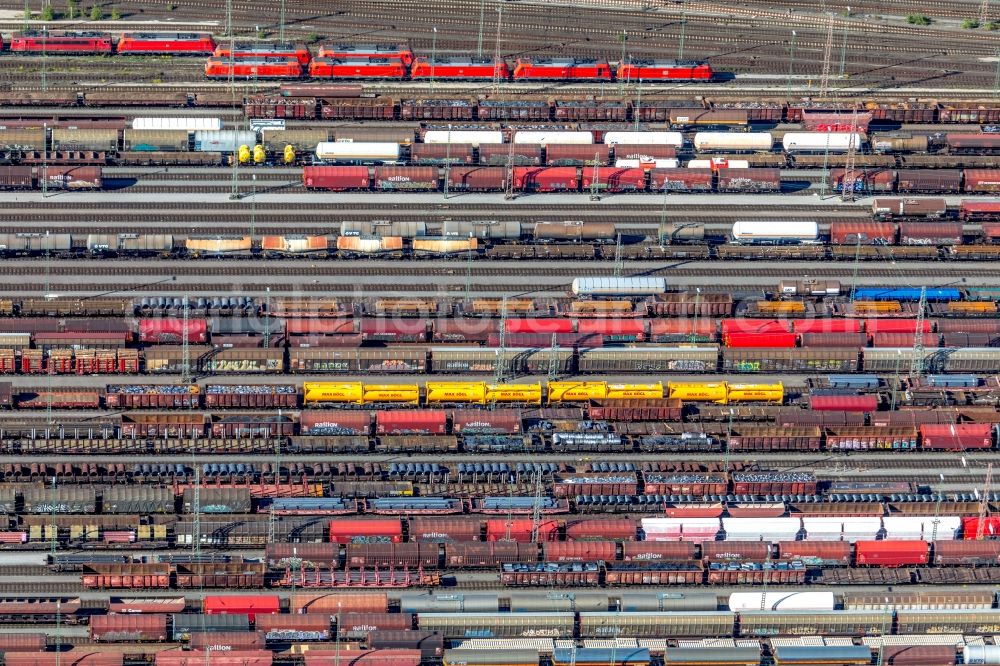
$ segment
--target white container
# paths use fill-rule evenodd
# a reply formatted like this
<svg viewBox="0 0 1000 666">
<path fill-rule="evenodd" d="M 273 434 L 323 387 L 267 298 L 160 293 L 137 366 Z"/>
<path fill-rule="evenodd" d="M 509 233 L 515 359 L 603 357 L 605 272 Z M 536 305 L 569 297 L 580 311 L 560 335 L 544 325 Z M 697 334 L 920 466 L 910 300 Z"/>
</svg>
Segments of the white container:
<svg viewBox="0 0 1000 666">
<path fill-rule="evenodd" d="M 698 132 L 694 135 L 693 146 L 699 152 L 724 151 L 770 151 L 773 147 L 773 139 L 770 133 L 764 132 L 755 133 L 751 132 Z"/>
<path fill-rule="evenodd" d="M 582 145 L 593 144 L 593 133 L 585 131 L 568 132 L 550 131 L 516 131 L 513 143 L 518 144 L 538 144 L 542 145 L 555 144 L 571 144 Z"/>
<path fill-rule="evenodd" d="M 318 159 L 326 161 L 398 161 L 400 157 L 400 147 L 399 143 L 377 142 L 322 142 L 317 144 L 315 154 Z"/>
<path fill-rule="evenodd" d="M 750 244 L 757 243 L 763 244 L 770 243 L 817 243 L 819 238 L 819 229 L 816 221 L 798 221 L 790 220 L 768 221 L 758 221 L 738 221 L 734 223 L 732 231 L 733 242 Z"/>
<path fill-rule="evenodd" d="M 615 167 L 622 168 L 677 168 L 679 165 L 679 160 L 671 157 L 666 159 L 652 159 L 647 161 L 636 159 L 616 159 L 615 163 Z"/>
<path fill-rule="evenodd" d="M 832 152 L 845 152 L 849 150 L 853 136 L 856 151 L 862 149 L 862 136 L 858 134 L 831 132 L 787 132 L 782 139 L 783 149 L 787 152 L 816 152 L 828 150 Z"/>
<path fill-rule="evenodd" d="M 877 517 L 803 517 L 803 526 L 806 533 L 806 541 L 845 541 L 854 542 L 860 540 L 874 540 L 881 529 L 881 518 Z"/>
<path fill-rule="evenodd" d="M 666 291 L 666 282 L 665 278 L 647 277 L 617 278 L 596 277 L 588 278 L 574 278 L 572 285 L 572 292 L 577 295 L 628 295 L 632 296 L 661 294 Z"/>
<path fill-rule="evenodd" d="M 683 135 L 679 132 L 645 132 L 623 131 L 611 131 L 604 134 L 604 143 L 607 145 L 625 145 L 632 144 L 655 145 L 668 145 L 678 147 L 683 146 Z"/>
<path fill-rule="evenodd" d="M 647 541 L 714 541 L 719 531 L 719 518 L 642 518 L 641 525 Z"/>
<path fill-rule="evenodd" d="M 500 131 L 468 131 L 428 130 L 424 136 L 424 143 L 454 144 L 463 143 L 471 144 L 477 147 L 481 144 L 496 144 L 503 143 L 503 133 Z"/>
<path fill-rule="evenodd" d="M 712 160 L 706 160 L 698 159 L 696 160 L 689 160 L 686 165 L 687 168 L 696 169 L 711 169 L 713 165 Z"/>
<path fill-rule="evenodd" d="M 132 130 L 174 130 L 197 131 L 217 131 L 222 129 L 223 125 L 221 118 L 199 117 L 138 117 L 132 120 Z"/>
<path fill-rule="evenodd" d="M 1000 664 L 1000 646 L 996 645 L 981 645 L 974 644 L 962 646 L 963 656 L 963 660 L 965 664 L 993 665 Z"/>
<path fill-rule="evenodd" d="M 722 521 L 727 541 L 788 541 L 795 540 L 801 528 L 801 519 L 792 517 L 777 518 L 723 518 Z"/>
<path fill-rule="evenodd" d="M 195 131 L 194 136 L 194 152 L 211 152 L 234 153 L 242 146 L 254 146 L 257 142 L 257 136 L 255 132 L 226 130 L 218 131 Z"/>
<path fill-rule="evenodd" d="M 932 516 L 911 517 L 907 516 L 892 516 L 882 518 L 887 540 L 922 540 L 926 541 L 941 540 L 955 540 L 961 527 L 961 518 L 954 516 L 940 516 L 936 518 Z"/>
<path fill-rule="evenodd" d="M 728 602 L 729 610 L 734 612 L 767 610 L 776 611 L 833 611 L 835 606 L 835 597 L 833 592 L 741 592 L 730 594 Z"/>
</svg>

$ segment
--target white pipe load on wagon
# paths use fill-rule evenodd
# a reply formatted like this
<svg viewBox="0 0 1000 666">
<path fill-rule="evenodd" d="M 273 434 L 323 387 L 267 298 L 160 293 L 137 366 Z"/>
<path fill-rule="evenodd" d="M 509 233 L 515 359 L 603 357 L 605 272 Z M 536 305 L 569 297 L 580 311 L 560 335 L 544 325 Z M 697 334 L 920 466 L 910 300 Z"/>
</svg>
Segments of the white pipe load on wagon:
<svg viewBox="0 0 1000 666">
<path fill-rule="evenodd" d="M 575 295 L 587 296 L 592 295 L 623 295 L 636 296 L 661 294 L 666 292 L 666 282 L 665 278 L 649 277 L 610 278 L 602 277 L 587 277 L 573 279 L 572 290 Z"/>
<path fill-rule="evenodd" d="M 194 151 L 199 152 L 210 152 L 235 153 L 242 146 L 248 146 L 256 144 L 257 138 L 256 132 L 231 130 L 221 130 L 217 131 L 194 131 Z"/>
<path fill-rule="evenodd" d="M 136 130 L 182 130 L 191 132 L 196 131 L 217 131 L 222 129 L 223 124 L 221 118 L 199 117 L 138 117 L 133 119 L 131 129 Z"/>
<path fill-rule="evenodd" d="M 1000 646 L 996 645 L 990 645 L 970 644 L 962 646 L 963 660 L 965 664 L 983 665 L 995 665 L 1000 664 Z"/>
<path fill-rule="evenodd" d="M 795 221 L 791 220 L 765 221 L 738 221 L 734 223 L 732 231 L 732 238 L 735 243 L 746 244 L 815 244 L 819 242 L 819 232 L 818 223 L 814 221 Z"/>
<path fill-rule="evenodd" d="M 783 136 L 782 143 L 785 152 L 823 152 L 828 150 L 832 152 L 847 152 L 850 148 L 852 137 L 856 150 L 861 150 L 863 143 L 862 137 L 859 133 L 819 132 L 788 132 Z"/>
<path fill-rule="evenodd" d="M 755 133 L 733 132 L 698 132 L 694 135 L 693 144 L 696 151 L 700 152 L 723 151 L 770 151 L 773 147 L 773 139 L 770 133 L 764 132 Z"/>
<path fill-rule="evenodd" d="M 618 168 L 678 168 L 679 164 L 679 160 L 675 158 L 667 158 L 665 159 L 651 159 L 647 161 L 639 159 L 616 159 L 614 166 Z"/>
<path fill-rule="evenodd" d="M 854 542 L 860 540 L 875 540 L 882 526 L 881 517 L 846 516 L 848 517 L 828 516 L 805 516 L 802 520 L 807 541 L 843 541 Z"/>
<path fill-rule="evenodd" d="M 832 611 L 835 607 L 835 597 L 833 592 L 739 592 L 730 594 L 728 601 L 729 610 L 734 612 L 767 610 L 776 611 Z"/>
<path fill-rule="evenodd" d="M 341 161 L 346 162 L 373 161 L 394 162 L 400 160 L 400 147 L 399 143 L 377 142 L 322 142 L 317 144 L 315 153 L 317 158 L 321 160 L 334 162 Z"/>
<path fill-rule="evenodd" d="M 438 130 L 428 130 L 424 136 L 424 143 L 450 144 L 470 144 L 477 147 L 481 144 L 498 144 L 503 143 L 503 133 L 500 131 Z"/>
<path fill-rule="evenodd" d="M 726 540 L 733 541 L 760 541 L 771 542 L 796 540 L 801 527 L 801 520 L 797 517 L 757 518 L 732 518 L 728 517 L 722 519 L 722 527 L 726 534 Z"/>
<path fill-rule="evenodd" d="M 607 145 L 634 145 L 638 144 L 645 145 L 668 145 L 678 147 L 683 146 L 683 135 L 679 132 L 646 132 L 624 131 L 612 131 L 604 133 L 604 143 Z"/>
<path fill-rule="evenodd" d="M 545 146 L 551 144 L 571 144 L 582 145 L 593 144 L 593 134 L 588 131 L 517 131 L 514 135 L 513 143 L 518 144 L 536 144 Z"/>
</svg>

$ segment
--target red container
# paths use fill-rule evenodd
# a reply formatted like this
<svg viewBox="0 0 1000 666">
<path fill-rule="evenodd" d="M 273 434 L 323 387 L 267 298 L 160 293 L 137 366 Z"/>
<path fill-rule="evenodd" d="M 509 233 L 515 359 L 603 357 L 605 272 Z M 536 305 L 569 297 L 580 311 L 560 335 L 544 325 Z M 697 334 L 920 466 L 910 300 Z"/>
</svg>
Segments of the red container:
<svg viewBox="0 0 1000 666">
<path fill-rule="evenodd" d="M 649 171 L 650 187 L 651 192 L 673 191 L 678 192 L 710 192 L 713 188 L 713 173 L 711 169 L 690 169 L 686 168 L 664 169 L 655 168 Z"/>
<path fill-rule="evenodd" d="M 792 348 L 796 346 L 797 337 L 794 333 L 784 332 L 771 332 L 767 333 L 730 333 L 723 336 L 725 346 L 733 348 Z"/>
<path fill-rule="evenodd" d="M 359 410 L 302 410 L 300 417 L 300 431 L 302 435 L 364 435 L 369 434 L 371 426 L 371 412 Z"/>
<path fill-rule="evenodd" d="M 482 521 L 474 517 L 425 517 L 415 516 L 409 519 L 409 541 L 436 543 L 469 542 L 482 540 Z"/>
<path fill-rule="evenodd" d="M 227 615 L 247 615 L 251 623 L 258 614 L 280 613 L 280 598 L 275 595 L 230 595 L 224 596 L 210 595 L 204 597 L 203 605 L 204 613 L 210 615 L 218 614 Z"/>
<path fill-rule="evenodd" d="M 272 666 L 274 653 L 269 650 L 223 651 L 207 651 L 194 650 L 188 651 L 166 650 L 155 653 L 155 666 L 204 666 L 208 663 L 212 666 Z"/>
<path fill-rule="evenodd" d="M 879 395 L 810 395 L 810 408 L 815 411 L 873 412 L 878 410 L 879 402 Z"/>
<path fill-rule="evenodd" d="M 228 631 L 226 632 L 191 632 L 189 642 L 190 648 L 194 650 L 208 650 L 212 652 L 228 652 L 246 650 L 265 650 L 266 644 L 263 632 L 255 631 Z"/>
<path fill-rule="evenodd" d="M 980 522 L 978 517 L 962 517 L 962 523 L 963 539 L 968 540 L 976 540 Z M 983 538 L 996 538 L 1000 533 L 1000 517 L 993 516 L 984 518 L 985 525 L 983 531 Z"/>
<path fill-rule="evenodd" d="M 992 447 L 993 443 L 992 433 L 993 425 L 989 423 L 938 424 L 920 424 L 921 449 L 929 449 L 959 451 L 970 449 L 987 449 Z"/>
<path fill-rule="evenodd" d="M 779 169 L 763 168 L 725 168 L 718 171 L 718 192 L 775 192 L 781 190 L 781 177 Z"/>
<path fill-rule="evenodd" d="M 505 187 L 506 175 L 506 169 L 499 167 L 481 166 L 483 167 L 451 167 L 448 171 L 449 189 L 457 191 L 503 191 Z"/>
<path fill-rule="evenodd" d="M 415 434 L 442 435 L 447 433 L 447 413 L 443 410 L 386 410 L 376 412 L 376 435 L 398 435 Z"/>
<path fill-rule="evenodd" d="M 614 561 L 616 553 L 616 544 L 611 541 L 584 541 L 580 542 L 549 542 L 543 545 L 543 561 L 556 563 Z"/>
<path fill-rule="evenodd" d="M 860 245 L 891 245 L 895 243 L 896 235 L 896 224 L 889 222 L 863 221 L 855 221 L 833 221 L 830 225 L 830 231 L 831 243 L 835 245 L 857 245 L 860 240 Z"/>
<path fill-rule="evenodd" d="M 929 550 L 928 543 L 923 541 L 888 540 L 884 541 L 855 541 L 856 565 L 861 566 L 871 566 L 892 567 L 927 564 L 929 560 Z"/>
<path fill-rule="evenodd" d="M 820 319 L 810 319 L 794 320 L 791 322 L 794 332 L 798 334 L 815 333 L 834 333 L 838 334 L 847 333 L 849 334 L 861 332 L 861 321 L 857 319 L 834 319 L 822 318 Z"/>
<path fill-rule="evenodd" d="M 626 518 L 619 519 L 576 519 L 567 521 L 565 531 L 567 541 L 599 540 L 630 541 L 636 539 L 636 522 Z"/>
<path fill-rule="evenodd" d="M 851 542 L 837 541 L 782 541 L 778 543 L 778 551 L 779 559 L 785 561 L 800 561 L 809 566 L 850 566 L 852 560 L 853 548 Z"/>
<path fill-rule="evenodd" d="M 329 542 L 342 544 L 357 543 L 399 543 L 403 541 L 403 528 L 401 519 L 397 518 L 373 519 L 344 519 L 331 519 L 329 526 Z"/>
<path fill-rule="evenodd" d="M 574 320 L 566 318 L 534 318 L 532 319 L 508 319 L 506 322 L 506 332 L 511 334 L 522 333 L 537 334 L 570 333 L 574 332 Z"/>
<path fill-rule="evenodd" d="M 144 318 L 139 320 L 139 342 L 159 344 L 182 344 L 184 335 L 184 323 L 182 319 L 167 318 L 159 319 Z M 188 319 L 187 334 L 189 344 L 199 344 L 207 342 L 207 319 Z"/>
<path fill-rule="evenodd" d="M 486 533 L 487 541 L 512 541 L 526 543 L 531 542 L 533 527 L 532 519 L 488 519 L 486 523 Z M 555 541 L 557 537 L 557 521 L 544 519 L 538 525 L 538 541 Z"/>
<path fill-rule="evenodd" d="M 607 167 L 601 167 L 597 169 L 597 177 L 595 186 L 594 169 L 585 167 L 582 170 L 582 188 L 586 191 L 591 191 L 592 186 L 601 191 L 614 192 L 640 192 L 646 190 L 646 170 L 639 168 Z"/>
<path fill-rule="evenodd" d="M 623 561 L 690 561 L 694 559 L 695 553 L 695 543 L 688 541 L 678 541 L 674 542 L 666 541 L 655 542 L 651 541 L 636 541 L 622 543 Z"/>
<path fill-rule="evenodd" d="M 369 189 L 371 183 L 369 169 L 364 166 L 305 166 L 303 172 L 303 184 L 308 189 L 319 189 L 335 191 L 364 190 Z"/>
<path fill-rule="evenodd" d="M 964 518 L 963 523 L 964 540 L 949 541 L 934 541 L 934 565 L 945 566 L 995 566 L 1000 565 L 1000 542 L 992 538 L 997 534 L 997 530 L 984 530 L 984 540 L 975 540 L 978 523 L 978 518 Z M 996 520 L 995 528 L 1000 526 L 1000 520 Z"/>
<path fill-rule="evenodd" d="M 1000 192 L 1000 169 L 966 169 L 963 191 L 967 193 L 995 193 Z"/>
<path fill-rule="evenodd" d="M 397 631 L 413 629 L 413 614 L 409 613 L 346 613 L 337 617 L 339 624 L 337 629 L 342 638 L 365 638 L 369 632 L 389 630 Z"/>
<path fill-rule="evenodd" d="M 789 322 L 785 321 L 760 319 L 734 319 L 730 318 L 721 320 L 721 331 L 724 336 L 733 333 L 757 334 L 768 333 L 786 333 L 789 329 Z"/>
<path fill-rule="evenodd" d="M 917 329 L 917 319 L 910 319 L 883 318 L 881 319 L 864 319 L 864 329 L 870 336 L 879 333 L 915 333 Z M 921 328 L 925 334 L 931 332 L 932 326 L 932 322 L 926 318 Z"/>
<path fill-rule="evenodd" d="M 900 245 L 961 245 L 963 240 L 963 230 L 961 222 L 901 222 L 900 227 Z"/>
<path fill-rule="evenodd" d="M 516 434 L 521 432 L 522 428 L 521 424 L 520 411 L 515 409 L 500 409 L 491 411 L 475 410 L 453 410 L 452 415 L 453 430 L 455 434 L 465 433 L 504 434 Z"/>
<path fill-rule="evenodd" d="M 330 666 L 335 663 L 341 666 L 420 666 L 422 658 L 422 650 L 390 649 L 369 650 L 365 651 L 344 649 L 339 651 L 331 650 L 310 650 L 304 654 L 304 666 Z"/>
<path fill-rule="evenodd" d="M 550 167 L 546 168 L 524 167 L 513 167 L 514 189 L 523 192 L 545 192 L 578 191 L 580 187 L 580 181 L 578 169 L 574 167 Z"/>
<path fill-rule="evenodd" d="M 549 166 L 565 166 L 586 165 L 592 167 L 586 171 L 592 172 L 595 161 L 599 165 L 606 165 L 609 160 L 609 146 L 602 144 L 549 144 L 544 147 L 546 156 L 545 163 Z M 585 174 L 583 182 L 587 183 L 587 177 Z M 608 182 L 602 178 L 601 183 Z"/>
<path fill-rule="evenodd" d="M 95 615 L 90 618 L 90 635 L 93 640 L 104 642 L 163 642 L 167 640 L 167 614 L 108 614 L 106 615 Z"/>
<path fill-rule="evenodd" d="M 415 167 L 379 166 L 374 168 L 374 188 L 378 190 L 405 191 L 424 190 L 436 190 L 438 186 L 439 171 L 437 167 Z"/>
<path fill-rule="evenodd" d="M 425 342 L 431 322 L 424 319 L 390 319 L 378 317 L 361 319 L 360 330 L 364 341 L 395 342 Z"/>
</svg>

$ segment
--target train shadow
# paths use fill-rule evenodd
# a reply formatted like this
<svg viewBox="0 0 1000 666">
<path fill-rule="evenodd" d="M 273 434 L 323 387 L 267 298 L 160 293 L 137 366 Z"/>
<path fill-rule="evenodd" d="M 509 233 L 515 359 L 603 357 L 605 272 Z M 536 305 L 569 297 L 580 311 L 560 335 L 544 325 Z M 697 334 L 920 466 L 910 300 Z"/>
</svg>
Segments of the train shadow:
<svg viewBox="0 0 1000 666">
<path fill-rule="evenodd" d="M 113 191 L 124 190 L 134 186 L 138 185 L 139 181 L 137 178 L 108 178 L 104 177 L 102 181 L 102 190 Z"/>
</svg>

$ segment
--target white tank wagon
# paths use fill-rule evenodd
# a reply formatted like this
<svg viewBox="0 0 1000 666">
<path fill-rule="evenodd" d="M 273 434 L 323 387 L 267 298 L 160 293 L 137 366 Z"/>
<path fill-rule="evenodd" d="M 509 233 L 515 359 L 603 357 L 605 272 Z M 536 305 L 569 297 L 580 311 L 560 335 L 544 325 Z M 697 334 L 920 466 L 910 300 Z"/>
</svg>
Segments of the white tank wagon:
<svg viewBox="0 0 1000 666">
<path fill-rule="evenodd" d="M 617 278 L 597 277 L 574 278 L 572 285 L 573 294 L 579 296 L 645 296 L 666 293 L 666 279 L 656 277 L 623 277 Z"/>
<path fill-rule="evenodd" d="M 862 137 L 859 133 L 817 132 L 788 132 L 783 135 L 782 145 L 785 152 L 824 152 L 828 150 L 832 152 L 847 152 L 850 148 L 852 138 L 856 150 L 861 150 L 863 143 Z"/>
<path fill-rule="evenodd" d="M 340 227 L 340 236 L 377 236 L 410 238 L 423 236 L 427 235 L 426 223 L 418 221 L 411 222 L 401 221 L 397 222 L 381 221 L 343 221 Z"/>
<path fill-rule="evenodd" d="M 322 142 L 316 145 L 315 154 L 317 159 L 326 162 L 349 163 L 395 163 L 401 160 L 401 148 L 399 143 L 377 142 Z"/>
<path fill-rule="evenodd" d="M 516 240 L 521 238 L 522 232 L 521 222 L 514 221 L 464 222 L 456 221 L 444 221 L 441 230 L 441 235 L 445 237 L 474 238 L 485 240 Z"/>
<path fill-rule="evenodd" d="M 835 607 L 835 595 L 831 592 L 739 592 L 730 594 L 728 602 L 729 610 L 734 612 L 767 610 L 782 611 L 832 611 Z"/>
<path fill-rule="evenodd" d="M 814 221 L 803 221 L 781 220 L 773 221 L 756 220 L 752 221 L 738 221 L 734 223 L 731 236 L 734 243 L 741 244 L 768 244 L 772 245 L 795 244 L 818 244 L 820 240 L 818 223 Z"/>
<path fill-rule="evenodd" d="M 613 131 L 604 133 L 604 143 L 607 145 L 633 145 L 637 144 L 650 145 L 667 145 L 677 147 L 682 147 L 684 142 L 683 135 L 679 132 L 646 132 L 624 131 Z"/>
<path fill-rule="evenodd" d="M 694 135 L 693 146 L 697 152 L 712 152 L 716 151 L 737 152 L 767 152 L 773 149 L 773 139 L 770 133 L 764 132 L 757 133 L 743 132 L 698 132 Z"/>
</svg>

